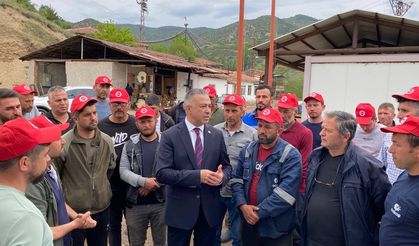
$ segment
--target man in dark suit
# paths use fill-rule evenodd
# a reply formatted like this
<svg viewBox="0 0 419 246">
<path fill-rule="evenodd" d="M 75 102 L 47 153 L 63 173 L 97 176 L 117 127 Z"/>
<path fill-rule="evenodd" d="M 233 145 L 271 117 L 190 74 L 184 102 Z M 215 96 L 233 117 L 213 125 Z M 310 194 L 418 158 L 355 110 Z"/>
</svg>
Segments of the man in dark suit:
<svg viewBox="0 0 419 246">
<path fill-rule="evenodd" d="M 165 219 L 168 226 L 168 245 L 189 245 L 192 232 L 194 232 L 194 245 L 214 245 L 217 225 L 221 222 L 224 209 L 219 194 L 221 184 L 230 180 L 231 170 L 222 132 L 207 124 L 211 115 L 211 103 L 206 91 L 201 89 L 191 89 L 185 97 L 184 104 L 186 116 L 184 121 L 162 133 L 157 165 L 157 181 L 166 185 L 166 208 Z"/>
</svg>

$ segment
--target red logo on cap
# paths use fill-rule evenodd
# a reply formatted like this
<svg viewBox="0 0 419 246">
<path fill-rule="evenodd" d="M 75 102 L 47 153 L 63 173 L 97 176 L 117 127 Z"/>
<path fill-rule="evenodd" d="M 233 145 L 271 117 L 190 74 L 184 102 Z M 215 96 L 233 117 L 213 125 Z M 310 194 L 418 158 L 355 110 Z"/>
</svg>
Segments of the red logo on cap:
<svg viewBox="0 0 419 246">
<path fill-rule="evenodd" d="M 235 101 L 236 97 L 235 99 L 235 96 L 230 96 L 229 99 L 231 101 Z"/>
<path fill-rule="evenodd" d="M 115 94 L 116 97 L 122 97 L 122 92 L 121 91 L 117 91 Z"/>
<path fill-rule="evenodd" d="M 314 92 L 312 92 L 311 95 L 311 97 L 316 97 L 318 95 Z"/>
<path fill-rule="evenodd" d="M 271 114 L 270 109 L 266 109 L 261 113 L 266 116 L 270 114 L 270 112 Z"/>
<path fill-rule="evenodd" d="M 108 80 L 105 76 L 102 80 L 104 81 L 102 82 L 108 82 Z"/>
<path fill-rule="evenodd" d="M 210 91 L 210 90 L 211 89 L 207 88 L 205 89 L 208 94 Z"/>
<path fill-rule="evenodd" d="M 24 89 L 29 90 L 30 90 L 30 88 L 27 84 L 26 86 L 25 84 Z"/>
<path fill-rule="evenodd" d="M 281 102 L 286 102 L 288 100 L 287 96 L 284 96 L 281 98 Z"/>
<path fill-rule="evenodd" d="M 80 102 L 84 102 L 88 100 L 89 99 L 85 96 L 80 96 L 79 99 Z"/>
<path fill-rule="evenodd" d="M 147 109 L 145 108 L 143 108 L 143 110 L 142 108 L 140 112 L 143 113 L 147 113 Z"/>
<path fill-rule="evenodd" d="M 364 110 L 360 110 L 362 111 L 359 111 L 359 116 L 361 116 L 362 117 L 366 115 L 364 114 L 366 114 Z"/>
</svg>

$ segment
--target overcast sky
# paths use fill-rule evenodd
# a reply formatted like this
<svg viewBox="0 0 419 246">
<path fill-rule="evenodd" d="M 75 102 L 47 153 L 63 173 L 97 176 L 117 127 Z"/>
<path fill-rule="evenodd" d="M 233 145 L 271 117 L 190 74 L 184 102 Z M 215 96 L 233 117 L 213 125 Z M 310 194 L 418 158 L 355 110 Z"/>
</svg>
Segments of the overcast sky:
<svg viewBox="0 0 419 246">
<path fill-rule="evenodd" d="M 146 17 L 145 22 L 146 26 L 154 27 L 167 26 L 183 26 L 184 22 L 185 15 L 190 27 L 199 27 L 204 26 L 214 28 L 222 27 L 238 20 L 239 0 L 148 0 L 149 13 Z M 140 19 L 139 8 L 136 0 L 34 0 L 31 1 L 39 7 L 42 4 L 52 6 L 58 13 L 62 17 L 66 20 L 72 22 L 77 22 L 87 18 L 93 18 L 102 22 L 111 20 L 116 23 L 121 24 L 138 24 Z M 318 19 L 324 19 L 334 15 L 354 9 L 361 9 L 388 14 L 392 14 L 388 0 L 351 0 L 347 1 L 341 0 L 276 0 L 276 16 L 281 18 L 293 16 L 297 14 L 303 14 L 311 16 Z M 271 10 L 271 0 L 245 0 L 245 19 L 253 19 L 262 15 L 269 15 Z M 416 2 L 406 16 L 406 17 L 419 20 L 419 7 Z"/>
</svg>

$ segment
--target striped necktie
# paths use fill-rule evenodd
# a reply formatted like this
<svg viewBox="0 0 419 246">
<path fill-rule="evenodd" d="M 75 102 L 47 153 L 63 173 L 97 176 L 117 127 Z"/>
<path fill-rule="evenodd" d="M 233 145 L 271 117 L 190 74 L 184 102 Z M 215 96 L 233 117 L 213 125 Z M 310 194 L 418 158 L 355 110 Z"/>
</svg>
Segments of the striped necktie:
<svg viewBox="0 0 419 246">
<path fill-rule="evenodd" d="M 199 128 L 195 128 L 193 129 L 196 135 L 195 150 L 194 150 L 197 163 L 197 167 L 200 168 L 203 161 L 203 148 L 202 141 L 200 135 L 200 130 Z"/>
</svg>

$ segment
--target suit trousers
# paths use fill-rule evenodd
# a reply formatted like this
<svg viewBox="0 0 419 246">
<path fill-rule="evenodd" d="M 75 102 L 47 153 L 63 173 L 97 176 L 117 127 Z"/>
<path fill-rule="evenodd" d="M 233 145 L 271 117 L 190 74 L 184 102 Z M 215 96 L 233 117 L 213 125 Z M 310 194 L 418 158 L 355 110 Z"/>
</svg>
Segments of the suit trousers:
<svg viewBox="0 0 419 246">
<path fill-rule="evenodd" d="M 193 231 L 194 239 L 194 246 L 213 246 L 215 242 L 217 226 L 210 227 L 207 222 L 203 211 L 201 206 L 199 214 L 198 219 L 194 226 L 192 230 L 186 230 L 169 226 L 168 227 L 168 246 L 189 246 L 192 233 Z"/>
</svg>

